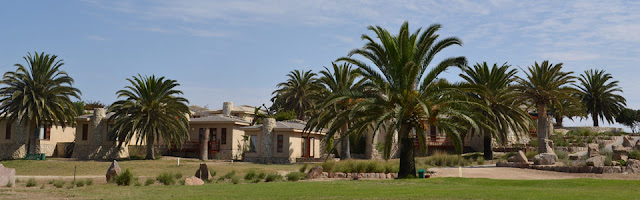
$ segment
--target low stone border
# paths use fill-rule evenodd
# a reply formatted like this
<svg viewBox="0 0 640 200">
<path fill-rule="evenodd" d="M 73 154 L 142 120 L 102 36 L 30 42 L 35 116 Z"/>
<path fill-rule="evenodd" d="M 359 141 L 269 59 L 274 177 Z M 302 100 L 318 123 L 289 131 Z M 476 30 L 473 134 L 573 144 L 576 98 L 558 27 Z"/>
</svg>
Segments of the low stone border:
<svg viewBox="0 0 640 200">
<path fill-rule="evenodd" d="M 602 167 L 588 166 L 565 166 L 543 165 L 534 165 L 530 163 L 503 162 L 496 163 L 496 167 L 503 167 L 524 168 L 540 170 L 561 172 L 570 173 L 593 173 L 597 174 L 610 173 L 636 173 L 640 172 L 637 168 L 628 166 L 606 166 Z"/>
<path fill-rule="evenodd" d="M 355 177 L 369 179 L 393 179 L 397 178 L 397 173 L 353 173 L 333 172 L 322 172 L 318 178 L 345 178 L 350 179 Z"/>
</svg>

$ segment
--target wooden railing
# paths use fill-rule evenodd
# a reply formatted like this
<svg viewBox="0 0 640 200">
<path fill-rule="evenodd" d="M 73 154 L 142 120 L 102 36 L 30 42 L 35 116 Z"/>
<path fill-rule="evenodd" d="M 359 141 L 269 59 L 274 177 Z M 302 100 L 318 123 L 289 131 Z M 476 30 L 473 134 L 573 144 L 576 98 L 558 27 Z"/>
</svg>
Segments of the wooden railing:
<svg viewBox="0 0 640 200">
<path fill-rule="evenodd" d="M 427 146 L 430 147 L 452 147 L 453 145 L 450 139 L 446 137 L 439 136 L 437 137 L 428 137 L 426 138 Z M 418 138 L 414 138 L 414 145 L 415 147 L 419 147 L 420 144 Z"/>
<path fill-rule="evenodd" d="M 174 144 L 170 145 L 169 152 L 182 152 L 184 153 L 184 157 L 188 157 L 187 156 L 189 152 L 199 153 L 201 148 L 201 142 L 197 141 L 187 141 L 182 145 L 178 145 Z M 211 157 L 215 154 L 219 152 L 220 148 L 220 146 L 218 142 L 214 141 L 209 141 L 208 147 L 208 151 L 209 157 Z"/>
</svg>

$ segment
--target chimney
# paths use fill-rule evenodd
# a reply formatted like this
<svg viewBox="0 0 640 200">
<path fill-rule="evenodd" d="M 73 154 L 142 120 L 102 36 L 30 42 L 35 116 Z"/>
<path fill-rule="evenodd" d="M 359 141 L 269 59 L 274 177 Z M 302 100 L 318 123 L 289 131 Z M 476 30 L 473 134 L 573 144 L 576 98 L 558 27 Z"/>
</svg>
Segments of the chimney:
<svg viewBox="0 0 640 200">
<path fill-rule="evenodd" d="M 273 134 L 274 136 L 273 130 L 276 126 L 276 120 L 273 118 L 264 118 L 263 120 L 262 131 L 262 142 L 260 155 L 263 163 L 270 163 L 273 155 L 273 142 L 274 144 L 273 138 Z"/>
<path fill-rule="evenodd" d="M 93 133 L 92 131 L 94 143 L 98 145 L 102 144 L 103 140 L 103 138 L 107 133 L 102 131 L 103 127 L 102 121 L 106 116 L 106 110 L 103 108 L 94 108 L 92 123 Z"/>
<path fill-rule="evenodd" d="M 222 112 L 223 116 L 227 117 L 231 116 L 231 112 L 233 108 L 233 103 L 231 102 L 223 102 L 223 110 Z"/>
</svg>

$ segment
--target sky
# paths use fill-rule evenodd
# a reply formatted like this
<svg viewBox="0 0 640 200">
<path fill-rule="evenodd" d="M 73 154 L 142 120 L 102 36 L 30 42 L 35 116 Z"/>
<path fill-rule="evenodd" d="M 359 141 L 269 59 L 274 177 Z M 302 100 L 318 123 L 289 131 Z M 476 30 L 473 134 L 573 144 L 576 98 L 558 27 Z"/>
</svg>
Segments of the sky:
<svg viewBox="0 0 640 200">
<path fill-rule="evenodd" d="M 215 109 L 221 108 L 224 101 L 232 101 L 236 105 L 270 105 L 271 94 L 277 83 L 285 81 L 287 73 L 295 69 L 319 71 L 353 49 L 362 47 L 364 43 L 359 37 L 363 34 L 374 34 L 366 28 L 371 25 L 380 26 L 396 34 L 403 21 L 408 21 L 411 31 L 437 23 L 443 26 L 439 33 L 443 37 L 459 37 L 465 44 L 461 47 L 451 47 L 441 52 L 435 61 L 454 56 L 465 56 L 471 64 L 478 62 L 505 63 L 524 69 L 536 62 L 547 60 L 553 63 L 563 63 L 563 69 L 580 74 L 589 69 L 603 69 L 619 81 L 629 108 L 640 109 L 639 69 L 640 57 L 640 1 L 527 1 L 509 0 L 471 1 L 460 0 L 438 1 L 404 0 L 400 1 L 362 0 L 351 1 L 269 0 L 243 1 L 184 0 L 176 1 L 145 1 L 114 0 L 52 1 L 36 0 L 32 1 L 4 1 L 0 3 L 0 72 L 15 70 L 14 63 L 26 64 L 22 57 L 36 51 L 58 55 L 65 63 L 63 68 L 76 80 L 74 86 L 82 90 L 82 100 L 97 101 L 110 104 L 117 99 L 116 92 L 129 83 L 125 79 L 139 74 L 162 76 L 176 80 L 181 84 L 178 88 L 191 103 Z M 441 77 L 459 82 L 459 70 L 451 69 Z M 588 120 L 564 122 L 571 126 L 585 126 L 593 123 Z M 623 126 L 604 124 L 600 126 Z"/>
</svg>

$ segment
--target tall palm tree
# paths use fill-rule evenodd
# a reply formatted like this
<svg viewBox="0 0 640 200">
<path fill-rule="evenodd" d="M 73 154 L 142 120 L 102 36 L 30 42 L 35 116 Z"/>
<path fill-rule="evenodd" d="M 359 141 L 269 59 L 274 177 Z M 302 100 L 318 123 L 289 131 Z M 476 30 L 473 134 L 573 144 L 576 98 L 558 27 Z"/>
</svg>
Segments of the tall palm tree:
<svg viewBox="0 0 640 200">
<path fill-rule="evenodd" d="M 391 35 L 385 28 L 369 26 L 368 29 L 374 32 L 379 42 L 364 33 L 361 38 L 367 42 L 362 49 L 355 49 L 350 52 L 348 57 L 338 59 L 358 66 L 366 80 L 364 84 L 367 88 L 363 91 L 351 91 L 349 95 L 329 99 L 330 102 L 337 102 L 346 99 L 361 99 L 352 110 L 352 116 L 360 116 L 354 129 L 360 129 L 365 124 L 374 125 L 376 131 L 382 127 L 389 135 L 393 135 L 397 132 L 400 145 L 400 158 L 399 177 L 404 178 L 415 176 L 414 142 L 414 133 L 423 142 L 427 128 L 426 121 L 433 116 L 431 110 L 439 107 L 432 102 L 439 98 L 444 91 L 430 90 L 438 81 L 438 76 L 444 71 L 451 67 L 464 65 L 467 60 L 463 57 L 454 57 L 445 59 L 429 70 L 430 65 L 434 57 L 444 49 L 453 45 L 462 45 L 462 41 L 455 37 L 445 38 L 438 41 L 439 35 L 435 33 L 442 27 L 437 24 L 432 25 L 424 31 L 418 30 L 410 34 L 408 22 L 404 22 L 397 35 Z M 362 61 L 354 59 L 351 55 L 358 55 L 362 56 L 375 65 L 375 68 Z M 461 114 L 452 109 L 442 113 L 452 117 Z M 385 149 L 389 148 L 390 142 L 387 142 Z M 446 132 L 454 135 L 458 132 Z M 389 152 L 385 150 L 385 155 Z"/>
<path fill-rule="evenodd" d="M 294 70 L 287 74 L 287 81 L 277 84 L 278 89 L 273 92 L 272 95 L 276 95 L 271 99 L 277 106 L 281 106 L 283 110 L 291 110 L 295 111 L 298 119 L 302 120 L 306 120 L 309 115 L 308 111 L 313 108 L 321 87 L 318 83 L 316 77 L 317 74 L 312 72 L 311 70 L 307 71 Z"/>
<path fill-rule="evenodd" d="M 485 62 L 481 63 L 477 63 L 472 67 L 465 67 L 460 75 L 472 87 L 467 87 L 471 97 L 479 102 L 489 108 L 489 112 L 478 111 L 487 118 L 493 129 L 484 128 L 481 130 L 484 138 L 484 158 L 489 160 L 493 159 L 492 142 L 492 138 L 496 138 L 502 142 L 506 141 L 508 131 L 512 131 L 517 137 L 519 133 L 528 132 L 528 126 L 532 121 L 530 116 L 522 107 L 523 103 L 519 97 L 519 93 L 515 91 L 512 84 L 515 80 L 516 69 L 509 69 L 511 65 L 504 64 L 498 67 L 497 63 L 491 67 Z"/>
<path fill-rule="evenodd" d="M 340 133 L 341 143 L 340 159 L 350 159 L 350 138 L 348 133 L 350 121 L 349 115 L 340 115 L 339 113 L 354 106 L 354 102 L 352 98 L 338 102 L 320 102 L 319 111 L 316 115 L 312 116 L 306 128 L 308 130 L 318 130 L 327 128 L 327 133 L 326 138 L 332 138 L 338 132 Z M 362 81 L 360 71 L 352 68 L 349 64 L 345 63 L 338 65 L 332 63 L 333 72 L 326 67 L 320 73 L 321 77 L 317 80 L 325 87 L 322 93 L 323 99 L 332 95 L 339 95 L 352 90 L 361 90 Z"/>
<path fill-rule="evenodd" d="M 127 79 L 131 85 L 124 87 L 126 88 L 117 92 L 119 98 L 125 98 L 114 103 L 108 110 L 115 113 L 110 119 L 116 120 L 110 134 L 120 138 L 118 145 L 128 144 L 135 137 L 139 145 L 146 141 L 147 152 L 146 159 L 155 159 L 155 154 L 153 148 L 155 142 L 162 140 L 169 144 L 181 144 L 189 137 L 188 132 L 188 116 L 190 113 L 187 99 L 177 96 L 182 94 L 182 92 L 174 88 L 180 85 L 175 80 L 167 79 L 163 77 L 156 78 L 155 76 L 145 77 L 140 75 Z"/>
<path fill-rule="evenodd" d="M 626 106 L 626 99 L 620 95 L 614 93 L 618 92 L 623 93 L 622 89 L 618 85 L 619 81 L 611 80 L 614 78 L 603 70 L 588 70 L 579 76 L 580 85 L 576 85 L 580 91 L 577 96 L 585 106 L 593 121 L 593 126 L 598 127 L 599 125 L 599 119 L 605 120 L 611 124 L 615 121 L 614 117 Z"/>
<path fill-rule="evenodd" d="M 28 136 L 29 140 L 28 153 L 35 153 L 38 134 L 36 130 L 42 125 L 52 123 L 58 124 L 64 127 L 75 123 L 74 117 L 77 115 L 75 107 L 70 97 L 80 98 L 81 93 L 78 89 L 73 87 L 74 79 L 61 69 L 64 64 L 62 59 L 57 59 L 56 55 L 35 52 L 35 55 L 29 54 L 23 58 L 27 63 L 26 67 L 21 64 L 14 64 L 18 69 L 15 71 L 10 71 L 5 73 L 1 82 L 5 86 L 0 89 L 0 115 L 7 116 L 10 123 L 17 119 L 22 124 L 32 128 Z"/>
<path fill-rule="evenodd" d="M 521 94 L 522 99 L 533 102 L 536 105 L 538 113 L 537 125 L 538 143 L 538 153 L 546 153 L 546 144 L 545 140 L 548 139 L 548 129 L 547 106 L 550 104 L 559 104 L 562 100 L 567 99 L 571 100 L 574 98 L 570 95 L 573 94 L 577 91 L 569 85 L 574 82 L 575 77 L 571 75 L 574 72 L 562 72 L 562 63 L 552 64 L 547 61 L 543 61 L 540 65 L 536 62 L 525 71 L 526 78 L 519 77 L 515 80 L 519 83 L 516 88 Z"/>
<path fill-rule="evenodd" d="M 575 98 L 567 99 L 563 99 L 557 104 L 552 104 L 551 107 L 552 112 L 554 112 L 554 116 L 556 123 L 558 127 L 563 127 L 563 122 L 565 117 L 572 120 L 576 117 L 583 118 L 587 116 L 586 109 L 580 101 L 576 101 L 579 98 L 577 93 L 572 95 Z"/>
</svg>

